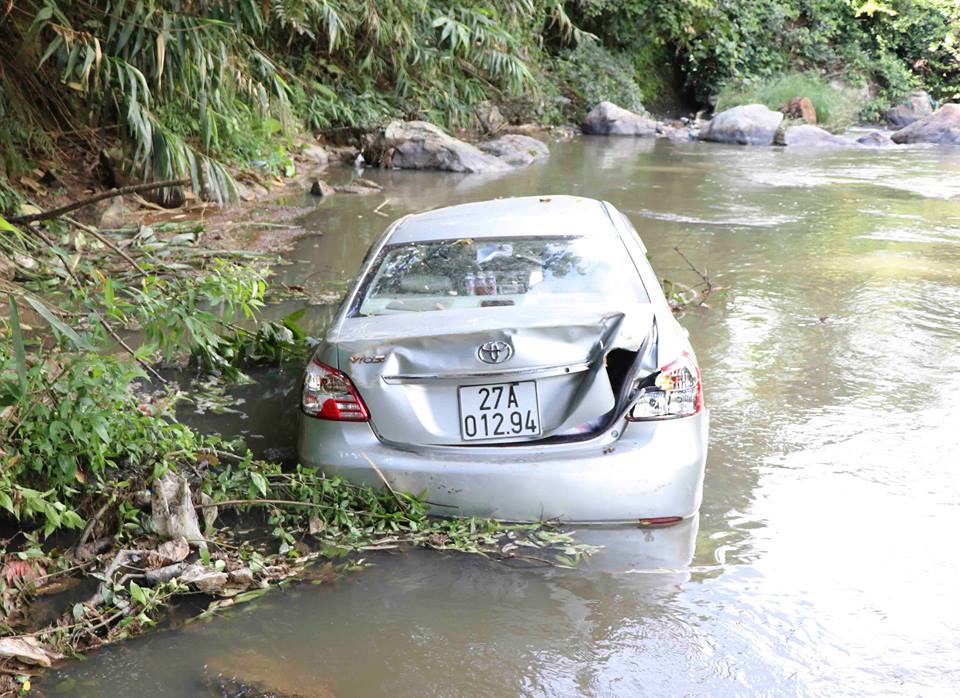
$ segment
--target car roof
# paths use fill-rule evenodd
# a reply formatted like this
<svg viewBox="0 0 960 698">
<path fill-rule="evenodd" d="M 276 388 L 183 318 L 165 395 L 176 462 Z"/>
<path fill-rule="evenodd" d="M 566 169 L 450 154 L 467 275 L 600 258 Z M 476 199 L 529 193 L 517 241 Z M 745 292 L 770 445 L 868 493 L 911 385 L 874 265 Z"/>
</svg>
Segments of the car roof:
<svg viewBox="0 0 960 698">
<path fill-rule="evenodd" d="M 409 216 L 399 222 L 390 235 L 387 244 L 434 240 L 489 237 L 564 236 L 617 235 L 617 229 L 604 202 L 584 197 L 566 195 L 505 198 L 451 206 Z"/>
</svg>

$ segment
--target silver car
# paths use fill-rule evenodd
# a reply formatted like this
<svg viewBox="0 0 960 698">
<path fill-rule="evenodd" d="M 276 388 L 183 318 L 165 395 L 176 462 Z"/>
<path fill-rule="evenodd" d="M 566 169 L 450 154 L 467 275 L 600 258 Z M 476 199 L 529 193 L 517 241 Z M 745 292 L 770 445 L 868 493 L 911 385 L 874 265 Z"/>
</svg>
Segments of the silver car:
<svg viewBox="0 0 960 698">
<path fill-rule="evenodd" d="M 405 217 L 392 224 L 370 250 L 362 270 L 304 373 L 298 448 L 301 462 L 360 483 L 422 494 L 436 515 L 483 516 L 509 521 L 632 522 L 663 526 L 695 515 L 700 504 L 709 430 L 699 368 L 686 332 L 674 318 L 631 222 L 608 203 L 574 196 L 512 198 L 459 205 Z"/>
</svg>

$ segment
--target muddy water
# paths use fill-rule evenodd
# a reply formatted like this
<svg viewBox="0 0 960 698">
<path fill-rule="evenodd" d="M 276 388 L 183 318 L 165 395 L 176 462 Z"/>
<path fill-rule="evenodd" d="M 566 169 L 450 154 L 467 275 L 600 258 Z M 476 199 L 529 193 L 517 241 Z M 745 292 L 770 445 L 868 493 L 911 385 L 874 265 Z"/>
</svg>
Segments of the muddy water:
<svg viewBox="0 0 960 698">
<path fill-rule="evenodd" d="M 423 553 L 372 558 L 373 568 L 330 584 L 282 590 L 211 624 L 160 634 L 97 653 L 45 682 L 51 692 L 152 696 L 198 693 L 204 675 L 224 670 L 271 682 L 278 690 L 318 696 L 339 695 L 955 695 L 960 692 L 960 401 L 960 149 L 900 149 L 809 154 L 772 150 L 631 140 L 584 139 L 554 146 L 550 163 L 496 179 L 407 172 L 371 173 L 385 185 L 389 218 L 430 207 L 503 195 L 561 192 L 608 198 L 634 220 L 661 275 L 694 282 L 674 246 L 728 290 L 683 320 L 700 355 L 713 422 L 704 501 L 699 521 L 652 532 L 623 529 L 583 533 L 607 548 L 582 571 L 518 570 L 479 559 Z M 369 243 L 389 221 L 373 211 L 384 199 L 339 196 L 316 207 L 307 224 L 323 235 L 302 240 L 283 274 L 318 296 L 337 293 L 335 280 L 353 276 Z M 247 392 L 248 430 L 276 448 L 289 447 L 292 394 L 287 377 L 267 385 L 265 397 Z M 312 307 L 309 321 L 318 329 L 331 317 L 333 304 Z"/>
</svg>

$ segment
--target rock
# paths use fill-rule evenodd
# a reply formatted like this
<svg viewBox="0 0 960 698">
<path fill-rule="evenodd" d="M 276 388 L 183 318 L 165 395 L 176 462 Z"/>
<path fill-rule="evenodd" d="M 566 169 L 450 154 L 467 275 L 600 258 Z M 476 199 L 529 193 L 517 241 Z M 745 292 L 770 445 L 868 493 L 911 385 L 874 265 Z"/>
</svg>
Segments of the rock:
<svg viewBox="0 0 960 698">
<path fill-rule="evenodd" d="M 674 142 L 687 142 L 695 139 L 697 133 L 690 127 L 683 124 L 671 124 L 663 123 L 658 126 L 658 135 Z"/>
<path fill-rule="evenodd" d="M 806 97 L 795 97 L 780 108 L 787 118 L 803 120 L 807 124 L 817 124 L 817 115 L 815 107 L 811 100 Z"/>
<path fill-rule="evenodd" d="M 381 189 L 367 186 L 355 183 L 344 185 L 339 185 L 334 187 L 334 191 L 340 193 L 364 195 L 380 193 Z"/>
<path fill-rule="evenodd" d="M 117 228 L 123 226 L 124 207 L 123 202 L 123 198 L 118 196 L 112 199 L 101 215 L 99 221 L 99 226 L 101 229 L 106 228 Z"/>
<path fill-rule="evenodd" d="M 335 190 L 334 188 L 322 179 L 314 179 L 311 185 L 310 192 L 311 195 L 319 197 L 326 197 L 334 194 Z"/>
<path fill-rule="evenodd" d="M 902 128 L 934 113 L 934 102 L 930 95 L 924 90 L 916 90 L 907 94 L 897 106 L 887 111 L 884 116 L 887 122 L 898 128 Z"/>
<path fill-rule="evenodd" d="M 35 637 L 27 636 L 22 637 L 6 637 L 0 638 L 0 658 L 7 659 L 13 659 L 26 664 L 50 667 L 53 660 L 59 659 L 63 656 L 41 648 Z"/>
<path fill-rule="evenodd" d="M 474 146 L 450 136 L 434 125 L 423 121 L 393 121 L 384 129 L 368 136 L 364 156 L 367 161 L 385 168 L 449 171 L 467 173 L 482 173 L 504 171 L 510 169 L 507 164 L 495 157 L 483 152 Z"/>
<path fill-rule="evenodd" d="M 330 157 L 338 162 L 346 164 L 353 164 L 360 154 L 360 150 L 356 147 L 351 145 L 343 145 L 329 148 L 328 152 Z"/>
<path fill-rule="evenodd" d="M 304 148 L 300 153 L 301 157 L 308 161 L 314 167 L 324 168 L 328 163 L 329 159 L 327 151 L 321 145 L 313 144 Z"/>
<path fill-rule="evenodd" d="M 859 145 L 854 141 L 838 136 L 814 125 L 806 124 L 797 126 L 788 127 L 777 135 L 777 144 L 792 147 L 819 148 L 826 147 L 851 147 Z"/>
<path fill-rule="evenodd" d="M 891 139 L 897 144 L 910 143 L 928 143 L 960 145 L 960 104 L 950 103 L 944 105 L 931 115 L 916 121 L 892 134 Z"/>
<path fill-rule="evenodd" d="M 476 110 L 477 117 L 483 131 L 488 135 L 493 135 L 499 132 L 504 124 L 504 119 L 498 107 L 494 104 L 487 102 L 483 102 L 477 105 Z"/>
<path fill-rule="evenodd" d="M 751 104 L 731 108 L 717 114 L 699 134 L 700 140 L 747 145 L 773 145 L 776 132 L 784 118 L 780 111 L 773 111 L 760 104 Z"/>
<path fill-rule="evenodd" d="M 877 147 L 885 147 L 894 145 L 894 144 L 889 133 L 879 131 L 875 131 L 857 139 L 857 143 L 864 146 Z"/>
<path fill-rule="evenodd" d="M 163 539 L 177 539 L 182 537 L 192 544 L 198 544 L 205 547 L 196 512 L 192 503 L 190 489 L 185 478 L 168 470 L 161 479 L 154 481 L 152 489 L 152 502 L 151 525 L 154 532 Z"/>
<path fill-rule="evenodd" d="M 241 567 L 228 573 L 229 581 L 232 585 L 247 587 L 254 583 L 254 573 L 249 567 Z"/>
<path fill-rule="evenodd" d="M 607 100 L 596 105 L 586 116 L 581 126 L 584 133 L 598 135 L 616 135 L 643 136 L 652 137 L 656 135 L 657 122 L 644 115 L 635 113 L 620 107 Z"/>
<path fill-rule="evenodd" d="M 514 166 L 525 166 L 542 159 L 549 157 L 550 151 L 546 144 L 541 141 L 529 136 L 517 134 L 507 134 L 495 139 L 479 144 L 479 148 L 484 152 L 499 158 L 508 164 Z"/>
<path fill-rule="evenodd" d="M 199 591 L 204 593 L 213 594 L 221 592 L 227 584 L 228 578 L 227 573 L 207 567 L 201 562 L 196 562 L 185 568 L 179 577 L 179 581 L 191 585 Z"/>
</svg>

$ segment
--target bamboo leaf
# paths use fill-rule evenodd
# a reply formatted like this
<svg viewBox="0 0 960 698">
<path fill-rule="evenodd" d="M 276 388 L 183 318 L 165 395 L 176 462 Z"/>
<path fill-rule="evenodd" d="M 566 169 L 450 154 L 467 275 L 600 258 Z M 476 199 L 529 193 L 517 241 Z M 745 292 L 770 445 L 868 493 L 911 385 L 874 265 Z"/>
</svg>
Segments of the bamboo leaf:
<svg viewBox="0 0 960 698">
<path fill-rule="evenodd" d="M 12 293 L 8 295 L 8 303 L 10 310 L 10 318 L 12 337 L 17 374 L 21 391 L 21 398 L 25 397 L 28 391 L 26 357 L 25 348 L 23 340 L 19 318 L 18 309 L 15 298 Z"/>
<path fill-rule="evenodd" d="M 29 296 L 24 298 L 49 324 L 56 334 L 67 337 L 75 346 L 81 349 L 90 349 L 92 348 L 88 341 L 80 336 L 74 329 L 56 317 L 56 315 L 40 301 Z"/>
</svg>

